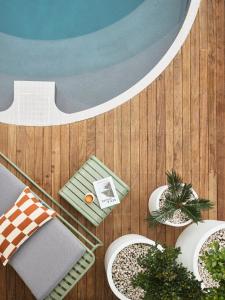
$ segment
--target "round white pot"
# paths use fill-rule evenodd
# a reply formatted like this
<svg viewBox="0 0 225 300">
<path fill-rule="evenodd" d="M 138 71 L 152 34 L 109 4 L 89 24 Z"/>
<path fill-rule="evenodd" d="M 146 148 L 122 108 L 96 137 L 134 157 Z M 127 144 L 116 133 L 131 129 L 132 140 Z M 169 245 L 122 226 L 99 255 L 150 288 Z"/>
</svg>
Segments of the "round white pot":
<svg viewBox="0 0 225 300">
<path fill-rule="evenodd" d="M 159 210 L 159 205 L 160 199 L 163 193 L 168 189 L 168 185 L 163 185 L 165 186 L 161 186 L 154 190 L 149 199 L 149 210 L 151 214 L 154 211 Z M 191 222 L 192 224 L 192 220 L 189 220 L 185 222 L 180 224 L 175 224 L 171 222 L 167 221 L 163 223 L 163 224 L 175 227 L 182 227 L 190 224 Z M 192 190 L 195 197 L 198 198 L 198 197 L 197 193 L 193 190 Z"/>
<path fill-rule="evenodd" d="M 115 259 L 117 255 L 121 250 L 130 245 L 135 244 L 143 243 L 144 244 L 154 245 L 155 243 L 154 241 L 145 237 L 141 235 L 135 234 L 129 234 L 122 236 L 114 241 L 108 248 L 105 255 L 105 268 L 109 285 L 111 289 L 116 296 L 117 297 L 122 300 L 129 300 L 126 296 L 119 292 L 114 283 L 112 277 L 112 266 Z M 163 249 L 159 246 L 160 248 L 158 249 Z"/>
<path fill-rule="evenodd" d="M 198 280 L 201 280 L 198 269 L 198 260 L 200 251 L 205 241 L 213 234 L 217 231 L 225 228 L 225 221 L 210 220 L 206 220 L 202 223 L 196 224 L 192 224 L 183 231 L 178 238 L 176 243 L 176 247 L 180 247 L 182 253 L 179 255 L 178 260 L 180 262 L 189 270 L 194 273 L 194 274 Z"/>
</svg>

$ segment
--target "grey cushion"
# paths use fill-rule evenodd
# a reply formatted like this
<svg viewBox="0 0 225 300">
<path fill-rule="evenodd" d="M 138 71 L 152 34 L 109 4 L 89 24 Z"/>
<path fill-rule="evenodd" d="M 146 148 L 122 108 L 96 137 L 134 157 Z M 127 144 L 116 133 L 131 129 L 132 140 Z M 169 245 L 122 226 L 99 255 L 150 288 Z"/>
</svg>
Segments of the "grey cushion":
<svg viewBox="0 0 225 300">
<path fill-rule="evenodd" d="M 81 258 L 85 251 L 85 249 L 81 243 L 56 217 L 55 219 L 50 221 L 41 228 L 31 237 L 27 240 L 13 256 L 9 262 L 32 292 L 36 299 L 40 300 L 45 298 L 63 278 L 77 261 Z M 13 205 L 25 186 L 22 182 L 5 168 L 0 165 L 0 214 L 2 214 Z"/>
<path fill-rule="evenodd" d="M 21 181 L 4 167 L 0 164 L 0 215 L 1 215 L 7 211 L 15 202 L 21 193 L 25 186 Z"/>
</svg>

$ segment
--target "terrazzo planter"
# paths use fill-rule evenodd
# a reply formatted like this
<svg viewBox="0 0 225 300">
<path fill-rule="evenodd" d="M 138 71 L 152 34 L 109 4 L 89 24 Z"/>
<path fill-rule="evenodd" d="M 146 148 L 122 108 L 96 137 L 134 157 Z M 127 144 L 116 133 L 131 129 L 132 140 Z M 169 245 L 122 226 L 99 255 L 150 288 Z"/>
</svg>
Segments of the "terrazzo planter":
<svg viewBox="0 0 225 300">
<path fill-rule="evenodd" d="M 162 196 L 163 193 L 168 189 L 168 185 L 163 185 L 154 190 L 149 199 L 149 210 L 151 214 L 154 211 L 159 210 L 160 206 L 159 207 L 160 200 Z M 178 224 L 180 223 L 173 223 L 169 221 L 163 222 L 162 224 L 168 225 L 174 227 L 183 227 L 188 225 L 193 222 L 191 221 L 193 220 L 189 220 L 185 222 Z M 192 189 L 194 197 L 197 198 L 199 198 L 198 197 L 197 193 L 193 190 Z"/>
<path fill-rule="evenodd" d="M 185 229 L 180 235 L 177 240 L 176 247 L 181 247 L 181 253 L 178 258 L 178 261 L 182 263 L 187 269 L 194 273 L 194 274 L 198 280 L 202 280 L 199 273 L 198 266 L 199 254 L 203 245 L 210 236 L 221 229 L 225 229 L 225 222 L 223 221 L 211 220 L 207 220 L 202 223 L 197 224 L 192 224 Z"/>
<path fill-rule="evenodd" d="M 108 282 L 111 289 L 118 299 L 123 300 L 130 300 L 126 296 L 121 293 L 116 287 L 113 281 L 112 274 L 112 269 L 113 263 L 116 258 L 117 254 L 125 248 L 131 245 L 136 244 L 142 244 L 155 245 L 154 241 L 145 237 L 141 235 L 135 234 L 129 234 L 121 237 L 115 240 L 108 248 L 105 255 L 105 269 L 107 277 Z"/>
</svg>

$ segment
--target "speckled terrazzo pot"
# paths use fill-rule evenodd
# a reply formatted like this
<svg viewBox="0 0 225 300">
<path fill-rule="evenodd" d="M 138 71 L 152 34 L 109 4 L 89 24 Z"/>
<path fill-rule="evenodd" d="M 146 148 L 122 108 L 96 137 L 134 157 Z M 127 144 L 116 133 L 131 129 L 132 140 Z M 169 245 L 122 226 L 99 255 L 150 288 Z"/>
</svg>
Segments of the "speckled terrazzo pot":
<svg viewBox="0 0 225 300">
<path fill-rule="evenodd" d="M 206 220 L 202 223 L 197 224 L 192 224 L 183 231 L 178 238 L 176 243 L 176 247 L 180 247 L 182 252 L 177 259 L 194 274 L 198 280 L 202 280 L 201 279 L 198 268 L 198 264 L 199 254 L 203 245 L 208 238 L 213 234 L 218 231 L 225 228 L 225 221 L 210 220 Z"/>
<path fill-rule="evenodd" d="M 154 241 L 145 237 L 141 235 L 135 234 L 129 234 L 121 237 L 115 240 L 108 248 L 105 255 L 105 268 L 108 282 L 111 289 L 116 296 L 121 300 L 130 300 L 119 291 L 118 290 L 115 285 L 112 278 L 112 266 L 115 259 L 118 253 L 126 247 L 131 245 L 134 244 L 138 244 L 142 243 L 145 244 L 154 245 L 155 243 Z"/>
<path fill-rule="evenodd" d="M 163 185 L 154 190 L 150 196 L 149 201 L 149 209 L 150 213 L 154 211 L 159 210 L 159 203 L 163 193 L 168 189 L 168 185 Z M 181 223 L 173 223 L 169 221 L 164 222 L 163 224 L 168 225 L 174 227 L 183 227 L 188 225 L 193 222 L 191 221 L 193 220 L 188 220 L 188 221 Z M 192 189 L 194 197 L 197 198 L 199 198 L 198 197 L 197 193 L 193 190 Z"/>
</svg>

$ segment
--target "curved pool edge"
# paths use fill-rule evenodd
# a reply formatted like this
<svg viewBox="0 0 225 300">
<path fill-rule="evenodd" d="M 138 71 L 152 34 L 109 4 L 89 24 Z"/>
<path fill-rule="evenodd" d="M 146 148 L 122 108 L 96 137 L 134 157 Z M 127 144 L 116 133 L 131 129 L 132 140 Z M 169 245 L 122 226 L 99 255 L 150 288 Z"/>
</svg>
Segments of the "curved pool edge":
<svg viewBox="0 0 225 300">
<path fill-rule="evenodd" d="M 0 121 L 4 123 L 8 123 L 16 125 L 33 126 L 46 126 L 67 124 L 91 118 L 104 113 L 113 109 L 124 103 L 129 100 L 135 96 L 143 90 L 155 80 L 165 69 L 173 59 L 176 55 L 182 46 L 186 39 L 191 29 L 197 15 L 201 0 L 191 0 L 187 13 L 182 26 L 180 30 L 172 44 L 168 50 L 151 71 L 147 74 L 140 80 L 130 88 L 124 92 L 102 104 L 96 106 L 92 108 L 78 112 L 69 114 L 63 112 L 59 110 L 55 104 L 52 107 L 48 113 L 49 118 L 43 122 L 39 122 L 36 120 L 30 120 L 30 119 L 26 121 L 23 115 L 22 121 L 17 118 L 13 116 L 16 116 L 10 112 L 12 105 L 8 110 L 0 112 Z"/>
</svg>

